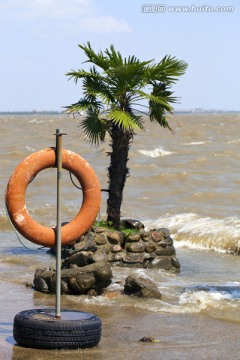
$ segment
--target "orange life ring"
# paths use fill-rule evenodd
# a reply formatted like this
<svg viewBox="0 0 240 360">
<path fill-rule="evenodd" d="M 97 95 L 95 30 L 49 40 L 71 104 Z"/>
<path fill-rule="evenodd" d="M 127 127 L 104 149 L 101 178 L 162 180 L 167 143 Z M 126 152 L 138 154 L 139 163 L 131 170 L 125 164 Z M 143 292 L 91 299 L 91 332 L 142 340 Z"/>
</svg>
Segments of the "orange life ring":
<svg viewBox="0 0 240 360">
<path fill-rule="evenodd" d="M 40 171 L 48 168 L 55 167 L 56 161 L 55 148 L 47 148 L 34 153 L 25 158 L 16 168 L 8 183 L 6 194 L 6 203 L 8 212 L 11 220 L 15 228 L 27 239 L 37 244 L 48 247 L 54 247 L 56 244 L 56 229 L 43 226 L 32 219 L 28 212 L 25 202 L 25 196 L 27 187 L 33 177 Z M 82 204 L 78 213 L 69 223 L 61 227 L 61 233 L 62 245 L 67 245 L 72 243 L 89 230 L 96 218 L 99 211 L 101 199 L 101 192 L 98 179 L 94 171 L 87 161 L 74 152 L 62 149 L 62 167 L 75 175 L 81 185 L 83 193 L 83 197 Z"/>
</svg>

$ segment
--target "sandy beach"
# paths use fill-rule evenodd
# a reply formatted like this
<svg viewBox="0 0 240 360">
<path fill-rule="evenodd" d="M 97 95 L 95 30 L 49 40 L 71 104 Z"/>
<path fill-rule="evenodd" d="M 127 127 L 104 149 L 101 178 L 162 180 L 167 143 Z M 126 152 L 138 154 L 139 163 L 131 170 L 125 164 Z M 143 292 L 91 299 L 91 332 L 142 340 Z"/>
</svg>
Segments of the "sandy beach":
<svg viewBox="0 0 240 360">
<path fill-rule="evenodd" d="M 238 340 L 239 324 L 230 323 L 207 317 L 200 315 L 179 315 L 156 313 L 130 307 L 94 306 L 85 304 L 81 304 L 81 311 L 91 312 L 98 315 L 102 320 L 103 325 L 101 341 L 97 347 L 91 349 L 73 350 L 40 350 L 25 348 L 16 345 L 12 335 L 11 322 L 3 322 L 1 328 L 1 338 L 0 359 L 9 360 L 50 360 L 55 359 L 62 360 L 67 358 L 72 360 L 77 359 L 94 360 L 92 359 L 137 360 L 146 359 L 157 360 L 163 358 L 170 360 L 207 359 L 239 359 L 240 344 Z M 144 337 L 154 337 L 158 342 L 145 343 L 138 341 Z M 52 302 L 53 297 L 49 298 L 45 297 L 46 302 Z"/>
</svg>

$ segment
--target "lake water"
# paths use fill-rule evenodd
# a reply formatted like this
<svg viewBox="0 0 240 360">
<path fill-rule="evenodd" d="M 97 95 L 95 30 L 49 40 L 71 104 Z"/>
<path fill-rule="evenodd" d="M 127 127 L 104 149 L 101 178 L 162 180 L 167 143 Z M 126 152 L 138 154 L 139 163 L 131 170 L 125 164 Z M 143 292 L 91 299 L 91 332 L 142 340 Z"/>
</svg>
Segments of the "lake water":
<svg viewBox="0 0 240 360">
<path fill-rule="evenodd" d="M 80 297 L 66 297 L 64 301 L 72 308 L 76 308 L 80 302 L 84 306 L 102 306 L 144 309 L 156 313 L 193 316 L 199 314 L 210 319 L 222 320 L 233 326 L 240 322 L 240 258 L 237 254 L 240 248 L 240 177 L 239 172 L 240 114 L 222 114 L 186 114 L 176 115 L 170 122 L 176 134 L 146 122 L 146 131 L 136 136 L 131 148 L 129 159 L 130 176 L 125 187 L 122 214 L 123 218 L 129 217 L 141 220 L 147 228 L 167 227 L 171 232 L 181 265 L 181 272 L 177 274 L 159 270 L 134 270 L 113 268 L 114 278 L 110 290 L 121 290 L 126 276 L 131 272 L 136 272 L 154 280 L 162 293 L 162 300 L 143 300 L 119 295 L 115 299 Z M 109 148 L 107 143 L 97 147 L 92 147 L 85 142 L 78 127 L 79 119 L 62 115 L 35 115 L 1 115 L 0 154 L 1 171 L 0 176 L 1 199 L 0 218 L 0 302 L 2 311 L 0 332 L 2 343 L 0 350 L 4 355 L 3 359 L 11 359 L 14 341 L 7 341 L 7 336 L 11 337 L 13 314 L 26 309 L 55 303 L 50 295 L 38 294 L 24 286 L 26 282 L 31 282 L 36 268 L 54 265 L 55 259 L 46 253 L 46 249 L 41 249 L 15 233 L 6 214 L 4 196 L 8 181 L 15 167 L 27 156 L 33 152 L 55 145 L 55 131 L 59 128 L 68 134 L 63 137 L 63 147 L 79 154 L 89 162 L 96 171 L 102 188 L 107 188 L 107 170 L 109 158 L 105 156 Z M 46 226 L 55 226 L 56 210 L 56 169 L 48 169 L 40 173 L 28 187 L 26 201 L 29 212 L 34 219 Z M 63 178 L 62 211 L 62 221 L 69 221 L 77 213 L 81 200 L 81 192 L 72 185 L 68 174 L 65 170 Z M 103 191 L 100 217 L 105 216 L 107 195 Z"/>
</svg>

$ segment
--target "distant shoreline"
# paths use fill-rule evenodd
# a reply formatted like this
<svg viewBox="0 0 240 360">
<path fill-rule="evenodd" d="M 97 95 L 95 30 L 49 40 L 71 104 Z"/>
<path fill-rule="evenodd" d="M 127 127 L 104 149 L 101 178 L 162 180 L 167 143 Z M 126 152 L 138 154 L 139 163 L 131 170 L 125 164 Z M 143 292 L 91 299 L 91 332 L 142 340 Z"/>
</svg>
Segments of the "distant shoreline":
<svg viewBox="0 0 240 360">
<path fill-rule="evenodd" d="M 177 110 L 173 113 L 176 115 L 181 114 L 226 114 L 224 113 L 233 114 L 237 113 L 236 114 L 240 113 L 240 110 L 218 110 L 212 109 L 210 110 L 196 109 L 188 110 Z M 58 111 L 0 111 L 0 115 L 60 115 L 65 113 Z"/>
<path fill-rule="evenodd" d="M 0 115 L 36 115 L 58 115 L 63 113 L 59 111 L 58 111 L 0 111 Z"/>
</svg>

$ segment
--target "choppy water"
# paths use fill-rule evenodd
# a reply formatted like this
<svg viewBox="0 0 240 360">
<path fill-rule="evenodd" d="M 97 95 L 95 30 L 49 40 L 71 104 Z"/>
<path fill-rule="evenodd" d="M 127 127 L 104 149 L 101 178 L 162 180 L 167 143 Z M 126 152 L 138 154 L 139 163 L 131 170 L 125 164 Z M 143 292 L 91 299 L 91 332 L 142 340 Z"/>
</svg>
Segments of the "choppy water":
<svg viewBox="0 0 240 360">
<path fill-rule="evenodd" d="M 175 131 L 175 135 L 154 125 L 148 126 L 145 132 L 137 135 L 131 149 L 129 162 L 130 172 L 124 194 L 122 216 L 142 220 L 148 228 L 163 226 L 169 228 L 173 236 L 182 268 L 181 273 L 177 275 L 163 271 L 149 270 L 133 270 L 155 280 L 163 294 L 162 300 L 138 300 L 122 296 L 110 300 L 102 297 L 92 299 L 75 297 L 71 298 L 72 304 L 84 301 L 90 303 L 142 307 L 158 312 L 189 313 L 201 312 L 208 316 L 226 320 L 240 322 L 240 257 L 228 254 L 236 253 L 240 247 L 240 182 L 239 167 L 240 155 L 239 151 L 240 139 L 239 127 L 240 121 L 240 114 L 176 115 L 170 122 Z M 45 249 L 38 250 L 36 246 L 21 238 L 22 242 L 32 250 L 23 247 L 19 242 L 6 216 L 4 198 L 5 189 L 12 172 L 21 160 L 33 152 L 56 144 L 54 134 L 58 127 L 68 134 L 63 139 L 64 147 L 80 154 L 94 167 L 103 189 L 107 187 L 106 171 L 109 158 L 105 156 L 109 146 L 105 143 L 99 147 L 91 147 L 82 139 L 78 126 L 79 119 L 60 115 L 45 116 L 41 115 L 13 116 L 0 116 L 1 131 L 0 136 L 0 179 L 1 191 L 0 226 L 0 291 L 3 295 L 0 300 L 3 307 L 11 301 L 11 291 L 4 290 L 13 284 L 19 288 L 21 296 L 32 299 L 33 294 L 22 285 L 27 281 L 31 281 L 36 268 L 54 264 L 54 259 L 47 255 Z M 54 226 L 56 214 L 56 178 L 54 169 L 41 172 L 28 187 L 27 196 L 27 207 L 33 218 L 47 226 Z M 72 185 L 68 174 L 64 172 L 63 187 L 63 221 L 69 221 L 78 210 L 82 194 Z M 114 283 L 110 286 L 114 290 L 122 289 L 122 284 L 130 269 L 114 269 Z M 103 192 L 103 198 L 100 217 L 105 214 L 106 204 L 106 196 Z"/>
</svg>

